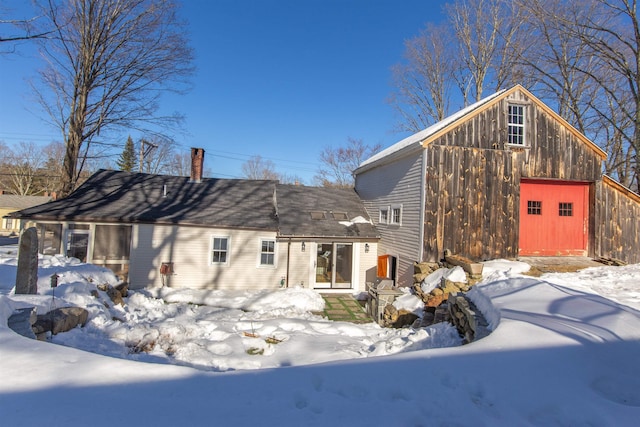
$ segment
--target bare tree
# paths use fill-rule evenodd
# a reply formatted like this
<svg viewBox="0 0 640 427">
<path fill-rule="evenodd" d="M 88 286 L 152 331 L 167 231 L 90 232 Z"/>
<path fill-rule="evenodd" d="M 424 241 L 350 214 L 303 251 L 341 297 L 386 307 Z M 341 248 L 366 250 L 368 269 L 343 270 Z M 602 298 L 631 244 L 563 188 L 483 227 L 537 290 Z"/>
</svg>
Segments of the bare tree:
<svg viewBox="0 0 640 427">
<path fill-rule="evenodd" d="M 261 180 L 265 179 L 270 180 L 280 180 L 280 175 L 275 170 L 275 165 L 273 161 L 267 159 L 263 159 L 261 156 L 254 156 L 242 164 L 241 168 L 245 178 L 255 180 Z"/>
<path fill-rule="evenodd" d="M 405 45 L 405 55 L 406 63 L 395 66 L 392 70 L 396 92 L 391 101 L 394 107 L 401 115 L 403 119 L 399 126 L 401 130 L 416 132 L 428 126 L 445 118 L 449 113 L 449 101 L 452 95 L 451 90 L 453 79 L 455 56 L 453 52 L 451 40 L 453 36 L 450 32 L 450 26 L 445 24 L 437 25 L 427 24 L 426 28 L 416 37 L 407 41 Z"/>
<path fill-rule="evenodd" d="M 284 172 L 286 173 L 279 173 L 278 176 L 279 181 L 283 184 L 300 185 L 304 185 L 304 181 L 300 176 L 293 174 L 288 173 Z"/>
<path fill-rule="evenodd" d="M 178 90 L 192 72 L 191 62 L 192 54 L 186 39 L 184 25 L 176 15 L 177 7 L 173 0 L 82 0 L 64 1 L 48 0 L 42 10 L 55 29 L 47 43 L 41 45 L 42 51 L 49 60 L 48 65 L 40 74 L 44 87 L 36 88 L 36 93 L 43 107 L 64 136 L 66 150 L 63 164 L 62 193 L 67 194 L 75 188 L 84 165 L 82 161 L 90 151 L 92 144 L 104 143 L 104 135 L 115 128 L 124 127 L 150 133 L 153 127 L 165 128 L 177 125 L 180 121 L 180 116 L 160 117 L 156 115 L 160 95 L 163 90 Z"/>
<path fill-rule="evenodd" d="M 7 148 L 4 154 L 6 162 L 3 168 L 7 178 L 5 182 L 10 192 L 20 195 L 34 195 L 42 190 L 38 185 L 38 176 L 46 160 L 45 156 L 41 148 L 33 143 L 20 142 L 13 150 Z"/>
<path fill-rule="evenodd" d="M 521 48 L 517 32 L 522 20 L 518 9 L 512 2 L 504 0 L 459 0 L 445 6 L 447 21 L 438 25 L 428 24 L 424 32 L 405 44 L 405 63 L 393 69 L 395 93 L 391 98 L 395 108 L 401 113 L 402 121 L 399 125 L 400 129 L 416 132 L 448 116 L 451 101 L 461 97 L 464 105 L 481 99 L 487 86 L 494 90 L 501 89 L 512 82 L 517 71 L 516 62 Z"/>
<path fill-rule="evenodd" d="M 320 156 L 321 168 L 313 179 L 317 184 L 327 187 L 336 187 L 349 188 L 355 185 L 353 173 L 358 166 L 365 160 L 381 150 L 380 144 L 369 146 L 365 144 L 360 139 L 348 138 L 346 146 L 337 148 L 327 147 L 322 151 Z"/>
<path fill-rule="evenodd" d="M 564 21 L 567 31 L 572 31 L 573 35 L 588 48 L 588 52 L 598 60 L 599 67 L 592 69 L 578 66 L 578 71 L 590 77 L 608 102 L 604 104 L 590 103 L 590 107 L 594 109 L 601 118 L 607 121 L 612 128 L 613 134 L 623 139 L 625 148 L 631 152 L 632 163 L 629 168 L 623 182 L 636 191 L 640 191 L 640 172 L 637 167 L 640 162 L 640 31 L 636 0 L 593 0 L 596 7 L 594 12 L 580 20 L 568 19 Z M 610 104 L 620 113 L 615 116 L 610 116 Z M 602 72 L 603 68 L 609 72 Z M 584 33 L 590 34 L 587 38 Z M 624 153 L 620 153 L 624 159 Z"/>
<path fill-rule="evenodd" d="M 517 62 L 523 76 L 527 76 L 539 96 L 557 107 L 558 113 L 581 132 L 586 133 L 592 119 L 589 105 L 596 95 L 593 82 L 585 73 L 578 72 L 578 67 L 591 70 L 600 65 L 590 54 L 585 44 L 575 37 L 574 31 L 568 31 L 564 23 L 568 19 L 582 19 L 595 11 L 587 2 L 568 2 L 561 0 L 516 0 L 517 5 L 523 13 L 524 19 L 521 32 L 527 36 L 521 38 L 521 50 Z M 583 38 L 590 38 L 590 31 L 584 29 Z"/>
<path fill-rule="evenodd" d="M 509 7 L 510 3 L 502 0 L 460 0 L 445 6 L 449 23 L 452 25 L 458 45 L 456 53 L 460 59 L 456 79 L 457 84 L 462 93 L 465 105 L 470 103 L 469 97 L 476 101 L 482 99 L 486 84 L 491 84 L 493 90 L 501 89 L 510 79 L 514 57 L 513 53 L 520 47 L 515 43 L 515 35 L 519 26 L 519 16 L 516 8 Z"/>
<path fill-rule="evenodd" d="M 154 174 L 173 174 L 174 160 L 175 158 L 176 142 L 169 138 L 156 135 L 147 138 L 142 138 L 139 144 L 143 144 L 143 141 L 151 147 L 154 147 L 146 153 L 140 168 L 142 172 Z"/>
<path fill-rule="evenodd" d="M 191 157 L 190 153 L 175 153 L 170 160 L 169 164 L 170 170 L 170 174 L 177 176 L 190 176 L 191 170 Z"/>
<path fill-rule="evenodd" d="M 42 169 L 41 177 L 42 176 L 40 187 L 42 191 L 50 194 L 54 193 L 59 193 L 61 189 L 61 182 L 63 162 L 65 150 L 64 144 L 60 142 L 52 142 L 44 147 L 42 151 L 46 159 Z"/>
<path fill-rule="evenodd" d="M 0 35 L 0 41 L 4 49 L 7 45 L 11 45 L 10 51 L 0 50 L 0 54 L 13 52 L 16 43 L 29 40 L 40 39 L 48 37 L 53 31 L 44 27 L 37 30 L 35 28 L 42 16 L 35 16 L 24 18 L 10 17 L 14 12 L 3 5 L 0 8 L 0 26 L 3 35 Z"/>
</svg>

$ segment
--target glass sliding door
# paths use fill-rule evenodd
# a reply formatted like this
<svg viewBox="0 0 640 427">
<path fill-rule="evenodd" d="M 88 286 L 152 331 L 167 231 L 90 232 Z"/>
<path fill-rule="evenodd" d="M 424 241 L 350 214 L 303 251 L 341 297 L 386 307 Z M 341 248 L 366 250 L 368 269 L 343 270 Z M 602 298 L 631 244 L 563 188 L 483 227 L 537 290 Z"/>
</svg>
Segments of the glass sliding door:
<svg viewBox="0 0 640 427">
<path fill-rule="evenodd" d="M 319 244 L 317 245 L 316 268 L 316 287 L 321 288 L 331 288 L 333 264 L 333 244 Z"/>
<path fill-rule="evenodd" d="M 315 288 L 324 289 L 350 289 L 352 285 L 353 253 L 352 244 L 348 243 L 318 243 L 315 261 Z"/>
<path fill-rule="evenodd" d="M 66 256 L 76 258 L 82 262 L 87 262 L 87 258 L 89 238 L 89 230 L 70 230 L 67 232 L 66 247 Z"/>
<path fill-rule="evenodd" d="M 334 268 L 335 272 L 333 276 L 334 280 L 332 284 L 332 288 L 348 289 L 351 288 L 352 276 L 352 245 L 350 244 L 337 243 L 335 246 L 335 259 Z"/>
</svg>

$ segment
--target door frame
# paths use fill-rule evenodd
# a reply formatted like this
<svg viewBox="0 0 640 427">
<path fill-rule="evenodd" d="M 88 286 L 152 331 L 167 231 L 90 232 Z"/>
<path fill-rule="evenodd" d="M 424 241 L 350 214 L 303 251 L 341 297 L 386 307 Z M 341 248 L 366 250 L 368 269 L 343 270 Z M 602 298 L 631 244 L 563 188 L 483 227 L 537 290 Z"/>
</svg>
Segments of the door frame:
<svg viewBox="0 0 640 427">
<path fill-rule="evenodd" d="M 593 187 L 592 183 L 584 181 L 572 181 L 549 179 L 523 178 L 520 183 L 519 196 L 518 244 L 518 254 L 524 256 L 587 256 L 590 250 L 592 227 L 591 220 L 593 213 L 592 197 Z M 534 186 L 539 185 L 574 187 L 581 187 L 583 205 L 581 207 L 582 217 L 582 248 L 526 248 L 522 248 L 524 230 L 528 227 L 523 224 L 523 220 L 527 215 L 527 210 L 526 201 L 522 193 L 522 184 Z M 550 201 L 544 198 L 540 201 Z M 557 206 L 552 206 L 554 212 Z M 555 198 L 552 195 L 551 200 Z"/>
<path fill-rule="evenodd" d="M 310 279 L 311 289 L 334 291 L 344 290 L 346 291 L 355 289 L 358 278 L 359 252 L 360 248 L 357 242 L 334 240 L 328 241 L 317 241 L 309 244 L 310 248 Z M 338 287 L 335 280 L 336 276 L 337 245 L 346 245 L 351 247 L 351 261 L 350 280 L 347 286 Z M 317 282 L 318 264 L 318 248 L 322 245 L 327 245 L 332 244 L 331 263 L 331 282 Z"/>
</svg>

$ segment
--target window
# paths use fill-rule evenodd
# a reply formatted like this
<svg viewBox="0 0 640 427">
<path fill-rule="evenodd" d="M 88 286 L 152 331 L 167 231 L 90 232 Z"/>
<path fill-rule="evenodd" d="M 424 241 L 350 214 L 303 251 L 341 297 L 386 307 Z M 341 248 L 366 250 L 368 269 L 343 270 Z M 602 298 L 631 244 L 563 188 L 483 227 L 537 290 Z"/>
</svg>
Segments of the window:
<svg viewBox="0 0 640 427">
<path fill-rule="evenodd" d="M 349 219 L 348 216 L 346 212 L 331 212 L 333 219 L 341 221 L 345 221 Z"/>
<path fill-rule="evenodd" d="M 311 211 L 310 213 L 312 220 L 320 220 L 325 219 L 325 215 L 323 211 Z"/>
<path fill-rule="evenodd" d="M 382 224 L 387 224 L 389 221 L 389 208 L 381 208 L 379 212 L 379 223 Z"/>
<path fill-rule="evenodd" d="M 228 264 L 229 246 L 229 237 L 212 237 L 212 264 Z"/>
<path fill-rule="evenodd" d="M 61 254 L 62 252 L 61 248 L 62 244 L 62 224 L 45 224 L 39 223 L 37 225 L 39 232 L 39 253 L 46 255 Z"/>
<path fill-rule="evenodd" d="M 5 229 L 9 229 L 7 230 L 13 229 L 13 222 L 12 218 L 6 218 L 5 227 Z"/>
<path fill-rule="evenodd" d="M 260 265 L 263 266 L 275 266 L 275 240 L 268 240 L 264 239 L 266 240 L 261 240 Z"/>
<path fill-rule="evenodd" d="M 573 216 L 572 213 L 572 203 L 568 203 L 560 202 L 559 205 L 559 216 Z"/>
<path fill-rule="evenodd" d="M 402 221 L 402 206 L 393 206 L 391 210 L 391 215 L 390 222 L 391 224 L 400 225 Z"/>
<path fill-rule="evenodd" d="M 525 145 L 524 132 L 524 106 L 520 105 L 508 105 L 508 144 L 521 146 Z"/>
<path fill-rule="evenodd" d="M 93 258 L 100 260 L 112 260 L 129 259 L 130 255 L 131 237 L 132 227 L 127 225 L 96 225 L 94 243 Z"/>
<path fill-rule="evenodd" d="M 527 213 L 530 215 L 541 215 L 541 206 L 542 202 L 540 201 L 528 201 L 527 204 Z"/>
</svg>

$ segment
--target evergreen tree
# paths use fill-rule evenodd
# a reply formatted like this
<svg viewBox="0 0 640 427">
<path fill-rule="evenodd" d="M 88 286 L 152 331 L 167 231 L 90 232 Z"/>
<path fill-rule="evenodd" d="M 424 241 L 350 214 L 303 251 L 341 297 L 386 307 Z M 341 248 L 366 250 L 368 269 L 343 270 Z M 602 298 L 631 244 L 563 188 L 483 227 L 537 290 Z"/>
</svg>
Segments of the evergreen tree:
<svg viewBox="0 0 640 427">
<path fill-rule="evenodd" d="M 123 171 L 133 172 L 136 168 L 137 162 L 135 150 L 134 143 L 130 135 L 125 145 L 124 149 L 116 163 L 119 169 Z"/>
</svg>

